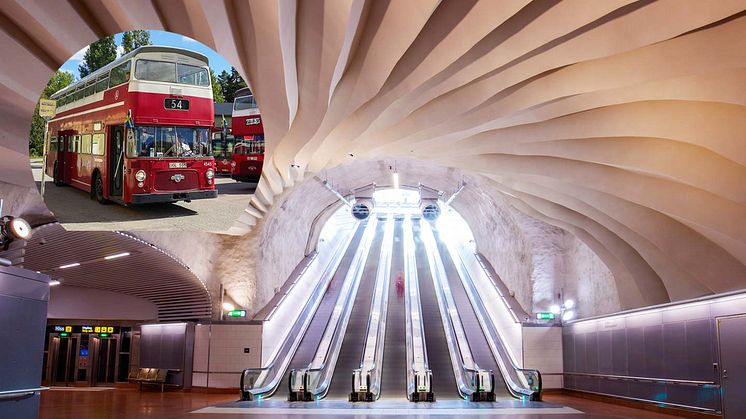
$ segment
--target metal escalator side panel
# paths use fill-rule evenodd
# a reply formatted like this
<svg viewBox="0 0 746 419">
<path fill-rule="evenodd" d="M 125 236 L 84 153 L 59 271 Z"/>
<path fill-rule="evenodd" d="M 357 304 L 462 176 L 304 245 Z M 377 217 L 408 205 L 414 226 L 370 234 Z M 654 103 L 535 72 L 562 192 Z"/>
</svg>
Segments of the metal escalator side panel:
<svg viewBox="0 0 746 419">
<path fill-rule="evenodd" d="M 329 387 L 324 397 L 347 400 L 350 393 L 350 378 L 353 370 L 360 367 L 364 352 L 366 341 L 366 332 L 373 301 L 373 295 L 376 289 L 381 257 L 385 253 L 386 241 L 391 240 L 390 227 L 388 223 L 379 223 L 375 237 L 367 258 L 355 299 L 339 354 L 337 358 Z"/>
<path fill-rule="evenodd" d="M 387 314 L 391 272 L 395 225 L 391 217 L 387 217 L 386 227 L 377 264 L 375 285 L 369 307 L 368 318 L 365 333 L 365 343 L 359 366 L 366 375 L 371 374 L 368 386 L 369 392 L 373 399 L 377 399 L 380 394 L 382 367 L 386 334 Z"/>
<path fill-rule="evenodd" d="M 391 278 L 396 278 L 399 273 L 404 271 L 403 252 L 403 227 L 401 221 L 397 221 L 394 237 L 394 245 L 392 251 L 389 274 L 389 285 L 387 295 L 384 343 L 378 398 L 395 399 L 407 399 L 407 347 L 401 343 L 406 341 L 406 314 L 403 300 L 405 290 L 404 286 L 391 285 Z"/>
<path fill-rule="evenodd" d="M 500 335 L 485 310 L 484 302 L 473 284 L 473 280 L 464 266 L 463 262 L 453 249 L 444 240 L 439 240 L 441 249 L 447 256 L 455 275 L 453 283 L 454 289 L 464 295 L 459 298 L 464 301 L 463 306 L 471 309 L 471 313 L 479 327 L 479 331 L 474 333 L 469 337 L 482 337 L 484 341 L 482 349 L 489 348 L 489 355 L 485 353 L 480 355 L 483 360 L 491 359 L 494 364 L 482 366 L 493 369 L 497 379 L 504 385 L 494 391 L 499 395 L 507 395 L 517 398 L 527 397 L 532 400 L 537 397 L 517 372 L 518 366 L 511 360 Z M 439 238 L 440 234 L 436 229 L 435 234 Z"/>
<path fill-rule="evenodd" d="M 307 367 L 311 375 L 310 382 L 311 391 L 315 398 L 323 398 L 328 390 L 343 341 L 349 319 L 372 244 L 379 222 L 375 218 L 369 220 L 359 248 L 356 253 L 336 301 L 331 316 L 317 348 L 313 359 Z"/>
<path fill-rule="evenodd" d="M 285 352 L 278 351 L 275 356 L 268 364 L 267 370 L 256 380 L 262 384 L 255 389 L 250 390 L 254 397 L 269 397 L 273 395 L 283 382 L 287 382 L 287 372 L 293 366 L 293 361 L 307 336 L 309 330 L 324 305 L 324 301 L 335 288 L 335 283 L 340 282 L 337 275 L 341 271 L 345 272 L 355 252 L 364 232 L 365 223 L 359 223 L 347 241 L 337 251 L 340 255 L 332 258 L 322 273 L 322 278 L 317 285 L 293 328 L 285 337 L 286 341 L 290 346 Z M 269 374 L 270 369 L 276 370 L 275 374 Z M 244 376 L 242 375 L 242 384 Z"/>
</svg>

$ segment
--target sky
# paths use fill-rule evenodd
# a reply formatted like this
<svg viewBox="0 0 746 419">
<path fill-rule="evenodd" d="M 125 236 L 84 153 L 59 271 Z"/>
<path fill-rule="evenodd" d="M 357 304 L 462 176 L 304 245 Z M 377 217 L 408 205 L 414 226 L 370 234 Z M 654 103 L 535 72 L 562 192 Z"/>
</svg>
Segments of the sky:
<svg viewBox="0 0 746 419">
<path fill-rule="evenodd" d="M 214 71 L 216 75 L 220 74 L 223 70 L 230 72 L 231 66 L 226 60 L 212 49 L 197 41 L 182 35 L 168 32 L 151 30 L 149 32 L 152 45 L 170 46 L 193 50 L 201 53 L 208 57 L 210 66 Z M 79 80 L 79 75 L 78 66 L 82 63 L 84 55 L 88 47 L 79 51 L 61 66 L 61 70 L 70 72 Z M 118 47 L 118 55 L 121 55 L 122 51 L 121 45 L 122 34 L 115 34 L 115 40 Z"/>
</svg>

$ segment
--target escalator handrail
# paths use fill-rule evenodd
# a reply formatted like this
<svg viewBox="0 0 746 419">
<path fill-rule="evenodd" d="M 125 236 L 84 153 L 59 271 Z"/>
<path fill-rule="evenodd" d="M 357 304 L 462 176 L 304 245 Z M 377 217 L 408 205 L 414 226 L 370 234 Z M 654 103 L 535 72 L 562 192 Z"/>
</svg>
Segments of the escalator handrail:
<svg viewBox="0 0 746 419">
<path fill-rule="evenodd" d="M 363 251 L 364 256 L 360 257 L 357 264 L 354 268 L 356 269 L 354 282 L 350 287 L 346 296 L 343 301 L 342 314 L 334 325 L 332 331 L 332 337 L 329 346 L 330 350 L 326 350 L 324 358 L 320 366 L 316 368 L 305 368 L 306 373 L 319 373 L 320 377 L 317 387 L 310 392 L 315 396 L 319 398 L 324 398 L 329 389 L 329 385 L 332 378 L 328 366 L 332 365 L 332 361 L 336 363 L 345 333 L 347 324 L 353 308 L 365 268 L 366 262 L 372 247 L 372 243 L 375 237 L 375 232 L 379 223 L 375 220 L 373 225 L 369 227 L 372 231 L 370 239 L 366 239 L 365 232 L 361 241 L 362 245 L 359 251 Z M 337 298 L 337 302 L 342 296 L 341 292 Z"/>
<path fill-rule="evenodd" d="M 247 368 L 243 370 L 240 379 L 240 391 L 244 400 L 247 393 L 257 396 L 272 395 L 278 387 L 286 368 L 300 343 L 307 328 L 310 324 L 314 314 L 318 308 L 331 282 L 336 271 L 351 243 L 363 224 L 359 223 L 351 233 L 347 240 L 341 242 L 335 257 L 331 259 L 322 273 L 322 278 L 327 278 L 327 281 L 319 280 L 311 296 L 298 316 L 289 333 L 287 333 L 281 346 L 267 365 L 263 367 Z M 250 373 L 261 377 L 263 373 L 262 387 L 250 389 L 245 389 L 245 379 Z M 283 366 L 269 378 L 271 372 L 277 366 Z"/>
<path fill-rule="evenodd" d="M 537 369 L 522 368 L 516 364 L 505 348 L 505 343 L 492 322 L 488 321 L 489 317 L 481 297 L 476 289 L 471 276 L 461 256 L 458 251 L 455 256 L 447 243 L 446 245 L 449 254 L 455 265 L 462 283 L 484 332 L 486 337 L 493 343 L 490 347 L 507 384 L 508 389 L 515 398 L 527 397 L 532 400 L 540 398 L 542 382 L 540 373 Z M 530 374 L 536 376 L 538 381 L 536 391 L 521 384 L 529 384 L 521 382 L 519 372 L 524 377 Z M 505 363 L 506 357 L 510 368 Z"/>
<path fill-rule="evenodd" d="M 366 375 L 370 378 L 370 387 L 367 389 L 373 394 L 376 401 L 380 396 L 382 359 L 385 341 L 386 325 L 388 313 L 388 300 L 391 283 L 391 271 L 393 256 L 393 244 L 387 245 L 386 240 L 386 235 L 387 231 L 385 231 L 382 246 L 388 246 L 389 250 L 385 257 L 382 252 L 379 258 L 379 265 L 378 269 L 381 269 L 380 259 L 385 258 L 383 265 L 385 272 L 383 278 L 381 308 L 379 315 L 378 329 L 376 333 L 376 343 L 372 366 L 366 371 Z M 365 337 L 369 336 L 373 317 L 373 310 L 370 310 Z M 361 356 L 360 366 L 364 366 L 365 350 Z M 376 295 L 375 290 L 371 298 L 371 307 L 375 300 Z M 387 219 L 387 223 L 386 228 L 395 228 L 394 224 L 387 224 L 391 221 Z M 395 234 L 392 232 L 390 239 L 393 241 Z M 378 280 L 375 284 L 378 285 Z"/>
<path fill-rule="evenodd" d="M 444 329 L 448 336 L 447 341 L 452 361 L 456 361 L 455 365 L 457 369 L 454 373 L 457 383 L 457 387 L 461 397 L 468 399 L 476 390 L 470 386 L 471 382 L 467 378 L 466 372 L 475 372 L 480 369 L 474 360 L 473 363 L 476 368 L 470 368 L 466 366 L 462 351 L 462 344 L 457 337 L 455 331 L 455 326 L 451 317 L 447 312 L 451 308 L 445 295 L 444 289 L 441 283 L 441 279 L 446 280 L 445 278 L 440 278 L 440 274 L 435 267 L 435 260 L 430 260 L 430 252 L 433 252 L 432 258 L 439 256 L 439 252 L 432 230 L 430 233 L 433 239 L 435 248 L 429 249 L 423 238 L 422 241 L 427 253 L 431 271 L 431 275 L 434 282 L 435 294 L 438 301 L 439 310 L 444 323 Z M 471 351 L 467 343 L 466 343 L 465 350 Z M 429 231 L 429 224 L 427 227 Z"/>
<path fill-rule="evenodd" d="M 411 317 L 413 304 L 417 304 L 419 319 L 417 326 L 420 331 L 420 335 L 422 342 L 422 356 L 424 360 L 425 370 L 430 371 L 429 362 L 427 352 L 427 344 L 426 337 L 422 315 L 421 295 L 421 291 L 419 287 L 419 276 L 417 270 L 416 249 L 416 245 L 414 241 L 414 228 L 411 217 L 407 217 L 407 222 L 404 226 L 403 240 L 404 260 L 404 264 L 406 272 L 405 293 L 405 309 L 406 329 L 407 361 L 411 366 L 407 372 L 407 398 L 411 395 L 416 387 L 414 383 L 415 379 L 414 348 L 413 335 L 415 325 Z M 409 262 L 409 255 L 414 263 Z M 405 237 L 410 240 L 404 240 Z"/>
</svg>

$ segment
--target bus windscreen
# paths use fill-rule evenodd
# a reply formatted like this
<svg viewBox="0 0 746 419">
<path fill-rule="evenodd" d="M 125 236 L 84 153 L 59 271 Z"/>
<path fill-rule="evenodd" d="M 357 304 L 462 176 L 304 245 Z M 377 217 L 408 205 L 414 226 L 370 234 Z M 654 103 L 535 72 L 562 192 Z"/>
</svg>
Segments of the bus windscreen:
<svg viewBox="0 0 746 419">
<path fill-rule="evenodd" d="M 147 157 L 164 158 L 187 157 L 206 157 L 211 155 L 211 149 L 209 137 L 209 128 L 178 127 L 166 126 L 137 126 L 135 130 L 134 147 L 128 147 L 128 157 Z"/>
</svg>

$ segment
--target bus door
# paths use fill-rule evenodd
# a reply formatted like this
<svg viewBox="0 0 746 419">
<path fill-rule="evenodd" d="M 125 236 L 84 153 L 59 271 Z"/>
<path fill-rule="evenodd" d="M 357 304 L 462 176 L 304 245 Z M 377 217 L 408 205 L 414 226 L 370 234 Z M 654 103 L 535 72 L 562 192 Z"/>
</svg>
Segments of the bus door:
<svg viewBox="0 0 746 419">
<path fill-rule="evenodd" d="M 124 173 L 124 127 L 120 125 L 112 127 L 110 146 L 108 155 L 109 161 L 109 180 L 110 184 L 109 186 L 110 196 L 122 196 Z"/>
<path fill-rule="evenodd" d="M 69 154 L 67 151 L 69 143 L 69 138 L 70 136 L 62 132 L 58 133 L 56 162 L 53 171 L 53 180 L 56 185 L 61 185 L 69 183 Z"/>
</svg>

